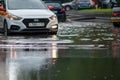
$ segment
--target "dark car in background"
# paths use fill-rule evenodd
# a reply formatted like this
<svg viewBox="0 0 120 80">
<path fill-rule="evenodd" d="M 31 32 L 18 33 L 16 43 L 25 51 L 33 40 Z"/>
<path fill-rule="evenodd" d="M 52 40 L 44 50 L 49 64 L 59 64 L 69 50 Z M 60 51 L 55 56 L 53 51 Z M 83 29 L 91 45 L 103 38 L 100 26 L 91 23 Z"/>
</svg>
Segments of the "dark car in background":
<svg viewBox="0 0 120 80">
<path fill-rule="evenodd" d="M 45 1 L 46 5 L 48 6 L 50 10 L 54 12 L 57 16 L 59 22 L 63 22 L 66 21 L 66 13 L 64 8 L 61 3 L 62 2 L 56 1 Z"/>
</svg>

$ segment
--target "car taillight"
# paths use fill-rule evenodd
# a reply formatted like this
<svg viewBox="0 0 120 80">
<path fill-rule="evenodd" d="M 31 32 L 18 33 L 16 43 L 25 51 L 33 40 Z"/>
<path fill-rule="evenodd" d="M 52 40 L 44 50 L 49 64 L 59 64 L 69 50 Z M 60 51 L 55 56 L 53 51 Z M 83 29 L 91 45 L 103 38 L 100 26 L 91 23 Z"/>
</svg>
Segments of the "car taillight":
<svg viewBox="0 0 120 80">
<path fill-rule="evenodd" d="M 116 16 L 120 15 L 117 13 L 113 13 L 112 16 L 116 17 Z"/>
<path fill-rule="evenodd" d="M 52 6 L 48 6 L 49 10 L 54 10 L 54 7 Z"/>
<path fill-rule="evenodd" d="M 62 7 L 61 12 L 65 12 L 65 8 L 63 8 Z"/>
</svg>

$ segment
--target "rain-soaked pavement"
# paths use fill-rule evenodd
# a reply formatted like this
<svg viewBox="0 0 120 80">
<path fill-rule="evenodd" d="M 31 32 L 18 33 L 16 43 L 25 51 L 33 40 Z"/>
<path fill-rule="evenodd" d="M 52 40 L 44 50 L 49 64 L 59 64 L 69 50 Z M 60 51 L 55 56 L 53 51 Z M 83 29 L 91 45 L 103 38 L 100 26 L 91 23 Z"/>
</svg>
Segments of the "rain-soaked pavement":
<svg viewBox="0 0 120 80">
<path fill-rule="evenodd" d="M 60 23 L 59 26 L 59 31 L 57 35 L 23 35 L 18 35 L 6 36 L 0 35 L 0 80 L 120 80 L 120 30 L 119 28 L 115 28 L 109 23 L 103 23 L 81 22 L 67 22 L 65 23 Z"/>
</svg>

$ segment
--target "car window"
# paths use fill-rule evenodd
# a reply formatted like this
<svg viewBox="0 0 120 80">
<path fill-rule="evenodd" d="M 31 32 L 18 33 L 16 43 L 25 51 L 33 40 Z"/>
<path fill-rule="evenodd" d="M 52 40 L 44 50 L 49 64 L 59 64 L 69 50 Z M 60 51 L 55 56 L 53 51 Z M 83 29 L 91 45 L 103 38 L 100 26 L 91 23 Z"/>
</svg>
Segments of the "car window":
<svg viewBox="0 0 120 80">
<path fill-rule="evenodd" d="M 110 0 L 100 0 L 103 2 L 110 2 Z"/>
<path fill-rule="evenodd" d="M 45 9 L 47 7 L 41 2 L 43 1 L 37 0 L 7 0 L 8 8 L 9 9 Z"/>
<path fill-rule="evenodd" d="M 57 8 L 59 7 L 59 8 L 63 7 L 58 3 L 45 3 L 49 6 L 53 6 Z"/>
</svg>

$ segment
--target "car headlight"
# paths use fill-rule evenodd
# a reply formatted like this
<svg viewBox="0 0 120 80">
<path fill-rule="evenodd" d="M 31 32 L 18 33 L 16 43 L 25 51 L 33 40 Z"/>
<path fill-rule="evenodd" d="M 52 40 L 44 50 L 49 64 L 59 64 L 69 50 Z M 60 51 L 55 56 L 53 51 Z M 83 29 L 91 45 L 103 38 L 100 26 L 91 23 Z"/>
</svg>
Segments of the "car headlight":
<svg viewBox="0 0 120 80">
<path fill-rule="evenodd" d="M 8 14 L 8 18 L 11 20 L 21 20 L 23 18 L 10 14 Z"/>
<path fill-rule="evenodd" d="M 53 15 L 49 18 L 52 20 L 56 20 L 58 18 L 54 15 Z"/>
</svg>

